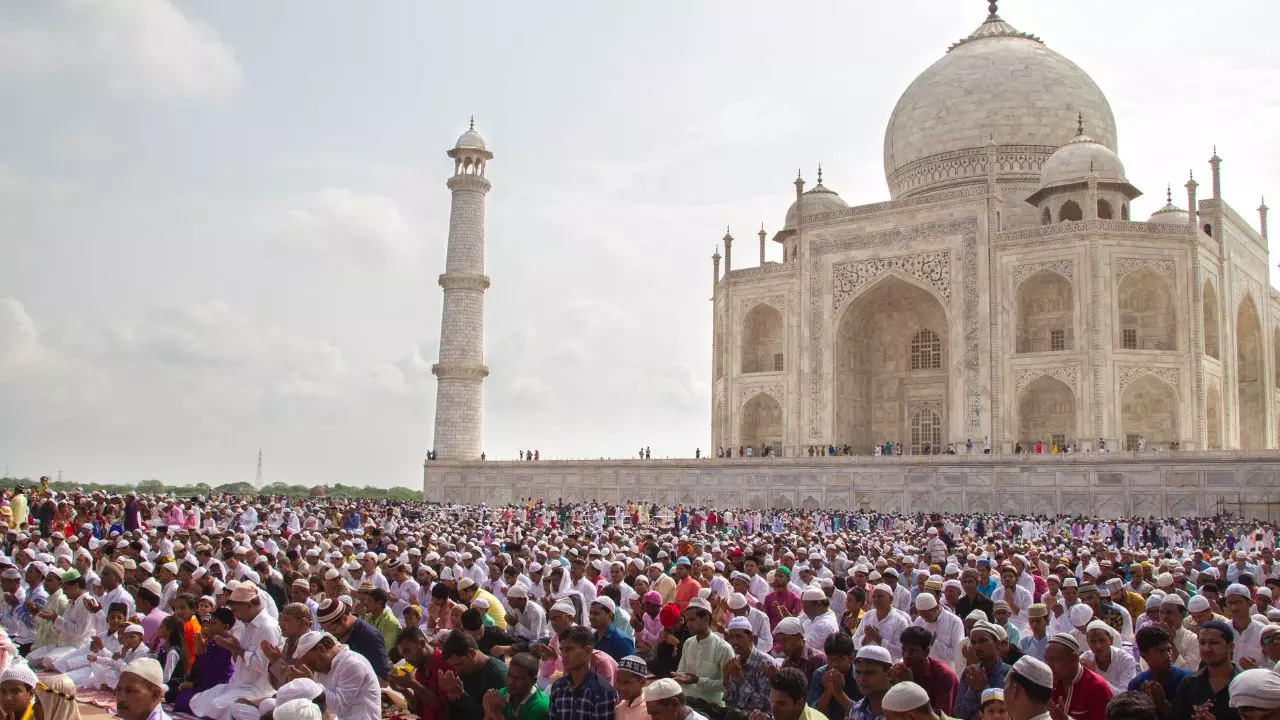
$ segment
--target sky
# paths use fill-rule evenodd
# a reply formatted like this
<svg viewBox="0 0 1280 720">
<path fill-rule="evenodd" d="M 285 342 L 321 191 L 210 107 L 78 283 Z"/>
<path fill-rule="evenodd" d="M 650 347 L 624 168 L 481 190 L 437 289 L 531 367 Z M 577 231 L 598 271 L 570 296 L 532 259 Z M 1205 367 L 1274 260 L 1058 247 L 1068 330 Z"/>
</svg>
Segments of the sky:
<svg viewBox="0 0 1280 720">
<path fill-rule="evenodd" d="M 171 484 L 253 481 L 260 449 L 266 482 L 419 486 L 432 432 L 441 296 L 449 206 L 447 152 L 472 116 L 493 153 L 487 223 L 485 450 L 495 460 L 537 447 L 544 457 L 627 457 L 647 445 L 655 457 L 688 456 L 710 436 L 711 256 L 728 226 L 738 239 L 737 268 L 755 264 L 757 229 L 777 232 L 790 202 L 797 167 L 811 183 L 821 162 L 826 183 L 852 205 L 887 200 L 882 160 L 884 128 L 895 102 L 912 79 L 985 19 L 985 3 L 967 0 L 775 3 L 762 0 L 602 2 L 176 2 L 172 0 L 51 0 L 0 3 L 0 450 L 0 469 L 15 477 L 62 473 L 70 481 L 124 483 L 155 477 Z M 1163 204 L 1166 183 L 1180 190 L 1192 168 L 1207 192 L 1208 158 L 1217 145 L 1226 200 L 1256 225 L 1259 196 L 1273 192 L 1280 207 L 1280 59 L 1271 37 L 1280 6 L 1271 2 L 1004 0 L 1000 16 L 1082 66 L 1110 98 L 1129 180 L 1147 193 L 1132 204 L 1139 219 Z"/>
</svg>

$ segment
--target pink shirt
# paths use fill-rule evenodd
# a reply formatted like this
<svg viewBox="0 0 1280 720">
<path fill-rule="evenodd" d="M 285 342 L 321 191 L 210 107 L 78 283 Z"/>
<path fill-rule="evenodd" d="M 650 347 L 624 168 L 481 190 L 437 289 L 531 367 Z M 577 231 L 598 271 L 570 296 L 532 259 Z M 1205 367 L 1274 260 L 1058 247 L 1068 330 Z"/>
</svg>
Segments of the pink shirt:
<svg viewBox="0 0 1280 720">
<path fill-rule="evenodd" d="M 629 704 L 624 700 L 620 700 L 616 707 L 615 714 L 616 720 L 649 720 L 649 716 L 643 694 L 642 692 L 633 702 Z"/>
</svg>

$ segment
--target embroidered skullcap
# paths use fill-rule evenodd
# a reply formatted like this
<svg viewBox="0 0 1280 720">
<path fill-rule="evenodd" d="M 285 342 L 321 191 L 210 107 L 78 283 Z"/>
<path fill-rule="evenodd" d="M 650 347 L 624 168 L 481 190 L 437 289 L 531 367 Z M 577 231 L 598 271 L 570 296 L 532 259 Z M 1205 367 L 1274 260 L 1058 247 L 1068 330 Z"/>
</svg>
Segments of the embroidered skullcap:
<svg viewBox="0 0 1280 720">
<path fill-rule="evenodd" d="M 562 599 L 553 604 L 549 612 L 557 612 L 573 616 L 577 616 L 577 609 L 571 601 L 567 599 Z"/>
<path fill-rule="evenodd" d="M 346 611 L 347 607 L 345 603 L 339 598 L 328 598 L 318 606 L 316 614 L 318 622 L 322 624 L 330 622 L 339 618 Z"/>
<path fill-rule="evenodd" d="M 1053 678 L 1052 671 L 1046 663 L 1028 655 L 1025 655 L 1014 664 L 1012 670 L 1021 677 L 1046 690 L 1053 690 Z"/>
<path fill-rule="evenodd" d="M 735 592 L 730 595 L 727 602 L 728 605 L 731 610 L 738 610 L 747 607 L 748 603 L 744 594 Z"/>
<path fill-rule="evenodd" d="M 1007 631 L 1000 625 L 983 620 L 974 623 L 970 633 L 970 637 L 979 632 L 986 632 L 992 635 L 997 642 L 1004 641 L 1008 639 Z"/>
<path fill-rule="evenodd" d="M 523 585 L 517 584 L 507 589 L 506 594 L 508 598 L 528 598 L 528 591 Z"/>
<path fill-rule="evenodd" d="M 291 583 L 291 587 L 299 588 L 310 591 L 310 583 L 304 578 L 300 577 L 296 579 Z"/>
<path fill-rule="evenodd" d="M 128 663 L 121 672 L 133 674 L 162 690 L 167 690 L 164 680 L 162 667 L 156 659 L 149 657 L 142 657 Z"/>
<path fill-rule="evenodd" d="M 628 672 L 642 678 L 647 677 L 649 673 L 645 659 L 635 655 L 628 655 L 618 661 L 617 666 L 618 671 Z"/>
<path fill-rule="evenodd" d="M 750 622 L 746 617 L 736 616 L 727 624 L 727 630 L 735 630 L 733 629 L 745 630 L 749 632 L 754 632 Z"/>
<path fill-rule="evenodd" d="M 20 580 L 23 574 L 15 567 L 11 566 L 6 568 L 3 572 L 0 572 L 0 578 L 12 580 Z"/>
<path fill-rule="evenodd" d="M 1003 610 L 1006 612 L 1012 612 L 1011 608 L 1006 601 L 1001 600 L 993 603 L 993 612 Z"/>
<path fill-rule="evenodd" d="M 915 608 L 919 611 L 925 611 L 937 608 L 938 604 L 937 600 L 932 593 L 923 592 L 915 599 Z"/>
<path fill-rule="evenodd" d="M 1280 708 L 1280 674 L 1273 670 L 1259 668 L 1241 671 L 1229 683 L 1229 704 L 1231 708 L 1244 708 L 1273 709 Z"/>
<path fill-rule="evenodd" d="M 1196 595 L 1187 600 L 1187 609 L 1191 612 L 1204 612 L 1210 610 L 1210 605 L 1206 597 L 1200 595 Z"/>
<path fill-rule="evenodd" d="M 658 701 L 673 698 L 681 695 L 682 691 L 681 685 L 673 679 L 669 678 L 663 678 L 650 683 L 644 690 L 644 698 L 646 702 Z"/>
<path fill-rule="evenodd" d="M 1048 617 L 1048 607 L 1042 603 L 1035 603 L 1027 606 L 1027 615 L 1029 619 L 1033 618 Z"/>
<path fill-rule="evenodd" d="M 8 681 L 16 681 L 26 685 L 34 689 L 38 683 L 38 679 L 35 673 L 29 666 L 24 663 L 15 663 L 8 668 L 3 674 L 0 674 L 0 683 Z"/>
<path fill-rule="evenodd" d="M 980 698 L 980 708 L 991 702 L 997 701 L 1002 702 L 1004 701 L 1004 697 L 1003 688 L 995 687 L 997 688 L 988 688 L 982 691 Z"/>
<path fill-rule="evenodd" d="M 1073 635 L 1069 633 L 1057 633 L 1049 638 L 1048 643 L 1059 645 L 1067 649 L 1077 656 L 1081 653 L 1081 649 L 1079 643 Z"/>
<path fill-rule="evenodd" d="M 1093 611 L 1091 607 L 1080 602 L 1072 607 L 1070 613 L 1070 619 L 1073 626 L 1081 626 L 1086 625 L 1093 616 Z"/>
<path fill-rule="evenodd" d="M 904 713 L 910 712 L 930 704 L 930 698 L 928 692 L 921 686 L 911 681 L 904 681 L 893 685 L 883 696 L 881 703 L 883 709 L 891 712 Z"/>
<path fill-rule="evenodd" d="M 278 704 L 273 710 L 272 715 L 275 720 L 322 720 L 323 714 L 319 708 L 312 700 L 301 698 Z"/>
<path fill-rule="evenodd" d="M 786 617 L 779 622 L 774 631 L 774 635 L 803 635 L 804 631 L 803 625 L 800 619 L 795 617 Z"/>
<path fill-rule="evenodd" d="M 308 631 L 298 638 L 292 660 L 297 660 L 315 647 L 325 636 L 332 637 L 327 632 L 319 631 Z"/>
<path fill-rule="evenodd" d="M 875 661 L 890 666 L 893 664 L 891 655 L 888 650 L 883 647 L 876 645 L 863 645 L 857 652 L 855 659 Z"/>
</svg>

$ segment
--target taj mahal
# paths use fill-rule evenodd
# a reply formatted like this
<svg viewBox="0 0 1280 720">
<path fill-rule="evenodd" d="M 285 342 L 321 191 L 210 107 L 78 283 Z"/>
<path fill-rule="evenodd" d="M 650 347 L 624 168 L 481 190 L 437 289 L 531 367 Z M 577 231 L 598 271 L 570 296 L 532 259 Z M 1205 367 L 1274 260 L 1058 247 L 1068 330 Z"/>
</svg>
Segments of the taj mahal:
<svg viewBox="0 0 1280 720">
<path fill-rule="evenodd" d="M 428 499 L 497 502 L 528 496 L 684 502 L 737 507 L 832 505 L 893 511 L 995 509 L 1154 515 L 1211 514 L 1215 505 L 1280 502 L 1280 428 L 1280 293 L 1270 287 L 1266 205 L 1256 209 L 1258 230 L 1225 200 L 1216 148 L 1201 175 L 1158 187 L 1166 203 L 1147 219 L 1131 217 L 1130 203 L 1144 192 L 1124 171 L 1116 119 L 1102 90 L 1081 67 L 1001 18 L 993 1 L 984 20 L 909 84 L 889 117 L 882 153 L 889 200 L 851 206 L 817 174 L 812 185 L 799 175 L 780 231 L 760 231 L 746 252 L 759 258 L 743 268 L 743 244 L 727 233 L 713 258 L 710 447 L 771 446 L 777 457 L 721 461 L 481 463 L 483 384 L 484 209 L 491 153 L 473 126 L 450 151 L 455 167 L 444 294 L 433 461 L 427 462 L 424 489 Z M 992 445 L 992 455 L 962 460 L 934 452 L 965 440 Z M 1013 455 L 1038 443 L 1078 449 L 1067 456 Z M 815 457 L 810 448 L 848 445 L 860 457 Z M 874 445 L 903 442 L 903 457 L 870 459 Z M 769 242 L 781 246 L 782 262 L 764 261 Z"/>
</svg>

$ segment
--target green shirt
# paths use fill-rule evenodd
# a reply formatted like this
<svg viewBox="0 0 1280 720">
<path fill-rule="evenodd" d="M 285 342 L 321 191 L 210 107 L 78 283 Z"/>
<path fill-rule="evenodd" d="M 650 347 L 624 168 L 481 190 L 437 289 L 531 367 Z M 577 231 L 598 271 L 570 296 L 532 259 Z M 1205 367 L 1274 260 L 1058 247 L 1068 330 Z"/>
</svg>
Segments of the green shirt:
<svg viewBox="0 0 1280 720">
<path fill-rule="evenodd" d="M 521 706 L 515 707 L 508 701 L 504 709 L 504 720 L 549 720 L 549 697 L 540 689 L 534 686 L 531 694 Z M 507 691 L 505 687 L 499 690 L 499 695 L 507 701 Z"/>
<path fill-rule="evenodd" d="M 379 615 L 366 617 L 366 621 L 378 630 L 383 636 L 387 651 L 390 652 L 395 645 L 396 638 L 402 628 L 401 624 L 395 617 L 389 608 L 385 607 Z"/>
</svg>

